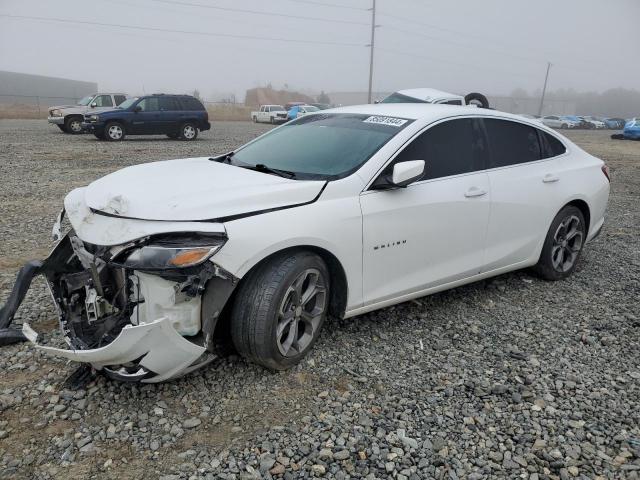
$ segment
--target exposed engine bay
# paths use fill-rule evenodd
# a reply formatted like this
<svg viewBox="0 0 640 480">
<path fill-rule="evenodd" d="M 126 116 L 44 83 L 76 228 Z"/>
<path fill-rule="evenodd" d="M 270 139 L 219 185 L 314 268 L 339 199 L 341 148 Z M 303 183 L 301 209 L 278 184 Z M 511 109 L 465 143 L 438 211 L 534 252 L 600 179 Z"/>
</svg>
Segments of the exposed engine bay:
<svg viewBox="0 0 640 480">
<path fill-rule="evenodd" d="M 62 333 L 71 350 L 58 349 L 37 344 L 37 334 L 25 323 L 22 332 L 29 340 L 46 353 L 88 363 L 112 377 L 129 381 L 156 382 L 184 374 L 213 360 L 213 337 L 218 318 L 237 281 L 233 276 L 208 260 L 212 246 L 225 242 L 218 234 L 175 234 L 146 237 L 125 245 L 99 246 L 85 243 L 71 230 L 58 243 L 48 258 L 42 262 L 33 262 L 25 266 L 0 317 L 12 317 L 27 291 L 32 278 L 39 273 L 45 276 L 58 311 Z"/>
</svg>

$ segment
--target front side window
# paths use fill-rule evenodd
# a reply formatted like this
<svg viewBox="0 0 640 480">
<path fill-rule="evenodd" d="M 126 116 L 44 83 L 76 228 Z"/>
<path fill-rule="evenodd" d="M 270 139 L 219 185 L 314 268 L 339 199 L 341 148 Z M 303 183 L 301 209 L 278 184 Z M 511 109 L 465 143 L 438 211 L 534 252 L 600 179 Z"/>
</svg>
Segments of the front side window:
<svg viewBox="0 0 640 480">
<path fill-rule="evenodd" d="M 425 174 L 423 179 L 434 179 L 483 170 L 487 168 L 488 150 L 485 137 L 482 131 L 481 119 L 463 118 L 445 121 L 430 128 L 421 134 L 406 147 L 395 159 L 393 164 L 404 161 L 419 160 L 425 160 Z"/>
<path fill-rule="evenodd" d="M 384 145 L 413 121 L 409 119 L 358 114 L 319 114 L 300 118 L 270 132 L 236 151 L 232 158 L 232 162 L 240 166 L 254 166 L 262 164 L 269 168 L 294 172 L 297 179 L 333 179 L 346 177 L 359 168 Z"/>
<path fill-rule="evenodd" d="M 141 109 L 141 111 L 146 112 L 159 111 L 159 101 L 158 97 L 148 97 L 141 100 L 138 105 Z"/>
<path fill-rule="evenodd" d="M 489 141 L 491 152 L 491 167 L 494 168 L 524 163 L 539 160 L 541 159 L 540 145 L 536 128 L 525 124 L 503 119 L 485 118 L 484 122 Z"/>
<path fill-rule="evenodd" d="M 133 97 L 135 98 L 131 98 L 127 99 L 120 104 L 118 106 L 119 109 L 127 109 L 131 107 L 134 103 L 138 101 L 139 98 L 137 97 Z"/>
<path fill-rule="evenodd" d="M 95 103 L 97 108 L 98 107 L 109 107 L 113 106 L 113 102 L 111 96 L 109 95 L 100 95 L 95 98 L 95 99 L 93 103 Z"/>
</svg>

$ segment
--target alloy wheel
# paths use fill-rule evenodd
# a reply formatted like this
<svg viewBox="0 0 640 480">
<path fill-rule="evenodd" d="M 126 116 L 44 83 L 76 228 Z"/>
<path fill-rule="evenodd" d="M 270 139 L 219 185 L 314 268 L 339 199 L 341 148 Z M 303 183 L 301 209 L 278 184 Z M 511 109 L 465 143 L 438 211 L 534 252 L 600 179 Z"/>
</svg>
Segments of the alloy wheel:
<svg viewBox="0 0 640 480">
<path fill-rule="evenodd" d="M 189 140 L 194 138 L 196 134 L 196 128 L 191 125 L 186 125 L 183 129 L 183 136 L 184 138 Z"/>
<path fill-rule="evenodd" d="M 74 133 L 80 133 L 82 129 L 82 125 L 80 120 L 71 120 L 73 121 L 69 122 L 69 127 L 73 134 Z"/>
<path fill-rule="evenodd" d="M 309 268 L 302 272 L 287 289 L 280 306 L 278 313 L 276 333 L 276 340 L 279 351 L 285 357 L 295 356 L 303 352 L 313 342 L 321 323 L 327 307 L 326 283 L 320 271 L 314 268 Z"/>
<path fill-rule="evenodd" d="M 570 215 L 563 220 L 558 227 L 554 235 L 553 244 L 551 251 L 551 257 L 553 268 L 560 272 L 567 272 L 574 266 L 583 244 L 583 230 L 580 219 L 575 215 Z"/>
<path fill-rule="evenodd" d="M 119 140 L 122 138 L 123 134 L 123 130 L 121 126 L 119 125 L 110 125 L 108 129 L 108 135 L 110 139 L 115 140 Z"/>
</svg>

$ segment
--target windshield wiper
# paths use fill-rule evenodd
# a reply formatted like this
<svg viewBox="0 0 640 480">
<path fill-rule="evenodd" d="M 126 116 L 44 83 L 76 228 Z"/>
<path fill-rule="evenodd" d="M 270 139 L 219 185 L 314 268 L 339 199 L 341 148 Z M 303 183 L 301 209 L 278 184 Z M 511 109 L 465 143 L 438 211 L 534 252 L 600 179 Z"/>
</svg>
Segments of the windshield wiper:
<svg viewBox="0 0 640 480">
<path fill-rule="evenodd" d="M 295 179 L 296 177 L 296 173 L 292 171 L 271 168 L 263 164 L 257 164 L 254 166 L 242 166 L 243 168 L 247 168 L 253 170 L 265 173 L 274 174 L 281 177 Z"/>
</svg>

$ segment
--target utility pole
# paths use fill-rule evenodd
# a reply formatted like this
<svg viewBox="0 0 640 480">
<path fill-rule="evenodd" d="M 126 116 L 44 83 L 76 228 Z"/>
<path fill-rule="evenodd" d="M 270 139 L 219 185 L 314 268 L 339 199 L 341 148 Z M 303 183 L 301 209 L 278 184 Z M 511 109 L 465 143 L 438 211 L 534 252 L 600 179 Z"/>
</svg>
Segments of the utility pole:
<svg viewBox="0 0 640 480">
<path fill-rule="evenodd" d="M 545 78 L 544 84 L 541 97 L 540 102 L 538 113 L 539 116 L 542 116 L 543 106 L 547 87 L 549 72 L 552 65 L 549 61 L 548 63 Z"/>
<path fill-rule="evenodd" d="M 368 92 L 368 103 L 371 104 L 372 102 L 372 89 L 373 73 L 374 55 L 375 35 L 376 23 L 375 25 L 376 7 L 376 0 L 372 0 L 372 5 L 371 12 L 372 10 L 371 29 L 370 55 L 369 77 Z"/>
</svg>

